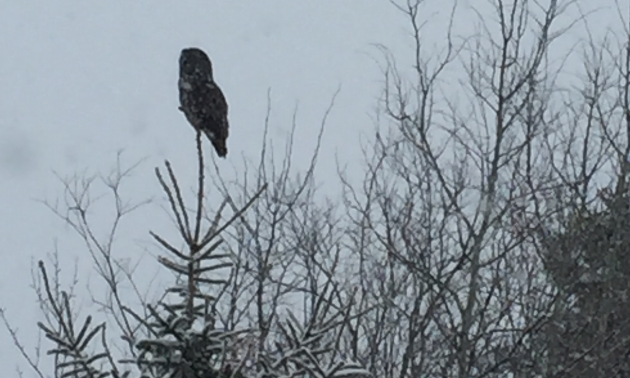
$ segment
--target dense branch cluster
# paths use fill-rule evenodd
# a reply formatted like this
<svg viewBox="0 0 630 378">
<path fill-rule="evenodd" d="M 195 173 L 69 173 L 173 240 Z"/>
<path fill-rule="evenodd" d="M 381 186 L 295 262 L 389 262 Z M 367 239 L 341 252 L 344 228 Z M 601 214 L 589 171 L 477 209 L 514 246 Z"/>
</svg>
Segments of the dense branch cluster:
<svg viewBox="0 0 630 378">
<path fill-rule="evenodd" d="M 356 362 L 337 358 L 334 353 L 346 326 L 351 319 L 352 299 L 347 303 L 338 300 L 338 291 L 332 290 L 333 280 L 326 281 L 306 322 L 301 322 L 291 310 L 287 310 L 288 319 L 274 322 L 279 334 L 273 341 L 273 349 L 268 349 L 259 328 L 228 329 L 218 325 L 219 300 L 231 283 L 230 273 L 222 275 L 221 270 L 234 270 L 235 254 L 219 252 L 224 240 L 220 235 L 238 220 L 266 190 L 267 184 L 263 185 L 243 207 L 239 208 L 222 224 L 222 210 L 213 217 L 206 230 L 201 210 L 205 203 L 204 188 L 204 164 L 200 133 L 197 137 L 199 176 L 195 217 L 190 217 L 176 176 L 170 164 L 166 162 L 168 182 L 157 168 L 156 175 L 166 195 L 185 246 L 185 250 L 177 249 L 166 239 L 152 232 L 152 236 L 171 256 L 158 256 L 159 263 L 179 277 L 177 284 L 167 289 L 157 306 L 148 303 L 143 311 L 137 311 L 125 305 L 121 306 L 120 311 L 130 316 L 137 324 L 122 337 L 132 346 L 128 357 L 115 361 L 105 336 L 105 323 L 92 327 L 90 316 L 77 331 L 74 327 L 73 307 L 66 292 L 61 292 L 61 301 L 53 292 L 44 264 L 39 262 L 45 289 L 46 299 L 59 330 L 40 323 L 40 327 L 57 346 L 48 353 L 58 357 L 55 368 L 57 376 L 86 378 L 127 377 L 133 372 L 126 365 L 134 365 L 141 378 L 208 378 L 253 377 L 269 378 L 303 376 L 327 378 L 370 376 L 369 372 Z M 88 353 L 88 346 L 97 347 L 93 342 L 99 334 L 100 352 Z M 219 208 L 225 210 L 228 199 Z"/>
</svg>

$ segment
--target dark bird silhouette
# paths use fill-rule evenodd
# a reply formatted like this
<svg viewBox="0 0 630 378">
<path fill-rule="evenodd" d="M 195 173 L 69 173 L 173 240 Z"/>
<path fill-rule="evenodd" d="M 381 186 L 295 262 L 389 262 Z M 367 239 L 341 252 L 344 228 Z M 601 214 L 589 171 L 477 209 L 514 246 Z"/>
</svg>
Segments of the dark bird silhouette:
<svg viewBox="0 0 630 378">
<path fill-rule="evenodd" d="M 212 64 L 206 53 L 197 48 L 187 48 L 182 50 L 179 61 L 180 71 L 178 86 L 181 106 L 179 108 L 185 115 L 191 125 L 202 132 L 208 137 L 219 157 L 225 158 L 227 154 L 226 140 L 229 134 L 229 126 L 227 117 L 228 109 L 228 104 L 219 86 L 214 82 Z"/>
</svg>

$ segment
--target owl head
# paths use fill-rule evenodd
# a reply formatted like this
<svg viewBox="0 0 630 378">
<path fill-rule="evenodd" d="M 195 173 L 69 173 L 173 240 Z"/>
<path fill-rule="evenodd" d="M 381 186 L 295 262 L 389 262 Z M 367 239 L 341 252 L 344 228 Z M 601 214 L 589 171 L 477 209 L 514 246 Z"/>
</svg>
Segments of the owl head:
<svg viewBox="0 0 630 378">
<path fill-rule="evenodd" d="M 182 50 L 179 61 L 180 67 L 180 76 L 184 77 L 187 76 L 208 76 L 212 80 L 212 64 L 206 53 L 200 49 L 196 48 L 187 48 Z"/>
</svg>

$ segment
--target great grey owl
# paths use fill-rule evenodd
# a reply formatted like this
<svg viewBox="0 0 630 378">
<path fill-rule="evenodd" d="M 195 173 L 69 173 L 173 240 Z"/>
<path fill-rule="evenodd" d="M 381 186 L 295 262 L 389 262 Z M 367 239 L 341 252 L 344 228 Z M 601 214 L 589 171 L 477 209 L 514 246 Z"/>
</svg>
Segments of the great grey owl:
<svg viewBox="0 0 630 378">
<path fill-rule="evenodd" d="M 180 69 L 179 83 L 180 109 L 185 115 L 190 124 L 207 135 L 219 157 L 225 158 L 227 154 L 226 140 L 228 136 L 229 125 L 227 117 L 228 105 L 222 91 L 213 79 L 212 63 L 206 53 L 197 48 L 187 48 L 182 50 L 179 61 Z"/>
</svg>

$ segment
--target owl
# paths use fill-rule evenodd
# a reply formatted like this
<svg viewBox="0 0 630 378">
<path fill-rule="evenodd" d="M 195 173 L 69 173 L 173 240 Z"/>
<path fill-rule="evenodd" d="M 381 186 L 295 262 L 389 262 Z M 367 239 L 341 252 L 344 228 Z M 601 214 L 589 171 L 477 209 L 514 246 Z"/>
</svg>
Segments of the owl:
<svg viewBox="0 0 630 378">
<path fill-rule="evenodd" d="M 228 105 L 222 91 L 213 79 L 212 63 L 206 53 L 197 48 L 187 48 L 182 50 L 179 61 L 180 69 L 180 74 L 178 83 L 180 100 L 180 109 L 185 115 L 189 123 L 195 128 L 201 131 L 208 137 L 219 157 L 225 158 L 227 154 L 226 141 L 228 137 L 229 126 L 227 117 Z"/>
</svg>

